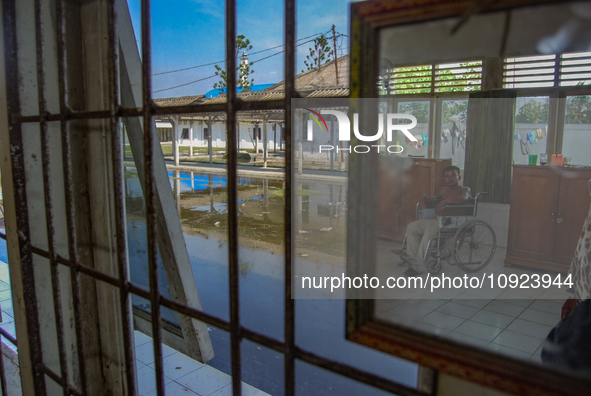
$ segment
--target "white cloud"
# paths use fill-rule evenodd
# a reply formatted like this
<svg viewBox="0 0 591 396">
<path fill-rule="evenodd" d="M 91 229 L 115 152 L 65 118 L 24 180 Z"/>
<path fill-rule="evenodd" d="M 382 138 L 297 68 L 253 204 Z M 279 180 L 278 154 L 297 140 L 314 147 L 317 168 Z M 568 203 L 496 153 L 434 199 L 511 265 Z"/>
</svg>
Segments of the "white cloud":
<svg viewBox="0 0 591 396">
<path fill-rule="evenodd" d="M 224 19 L 225 17 L 224 6 L 224 2 L 213 0 L 192 0 L 197 6 L 197 11 L 203 14 L 212 16 L 219 19 Z"/>
</svg>

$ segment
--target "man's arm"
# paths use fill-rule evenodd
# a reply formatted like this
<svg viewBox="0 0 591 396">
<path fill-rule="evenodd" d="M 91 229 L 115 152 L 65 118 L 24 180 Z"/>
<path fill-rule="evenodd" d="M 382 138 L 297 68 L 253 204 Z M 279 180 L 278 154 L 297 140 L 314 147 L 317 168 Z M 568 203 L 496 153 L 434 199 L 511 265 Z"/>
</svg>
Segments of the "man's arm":
<svg viewBox="0 0 591 396">
<path fill-rule="evenodd" d="M 436 205 L 436 214 L 441 215 L 444 206 L 450 204 L 462 204 L 468 201 L 471 197 L 471 191 L 469 187 L 465 186 L 452 191 L 443 187 L 439 194 L 444 198 L 441 202 Z"/>
</svg>

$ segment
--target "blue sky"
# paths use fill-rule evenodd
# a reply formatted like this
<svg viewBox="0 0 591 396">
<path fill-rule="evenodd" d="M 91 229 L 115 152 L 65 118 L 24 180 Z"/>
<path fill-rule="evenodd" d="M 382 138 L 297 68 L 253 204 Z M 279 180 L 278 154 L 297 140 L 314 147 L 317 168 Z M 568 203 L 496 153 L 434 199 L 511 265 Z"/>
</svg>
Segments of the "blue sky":
<svg viewBox="0 0 591 396">
<path fill-rule="evenodd" d="M 152 0 L 152 73 L 159 73 L 225 60 L 225 2 L 221 0 L 182 0 L 174 1 Z M 253 47 L 250 53 L 256 52 L 283 44 L 283 0 L 237 0 L 237 34 L 243 34 L 250 40 Z M 327 32 L 334 24 L 338 33 L 349 34 L 348 0 L 304 0 L 298 2 L 296 39 Z M 178 88 L 162 91 L 160 90 L 193 81 L 213 75 L 215 71 L 214 64 L 185 71 L 153 76 L 152 85 L 154 98 L 203 94 L 212 89 L 215 82 L 220 81 L 215 77 Z M 250 62 L 256 62 L 252 67 L 256 72 L 252 75 L 255 84 L 277 83 L 283 80 L 283 53 L 257 63 L 256 60 L 282 51 L 281 47 L 276 49 L 249 56 Z M 139 47 L 140 29 L 140 0 L 128 0 L 131 15 Z M 296 70 L 299 74 L 304 67 L 304 61 L 312 43 L 307 43 L 297 47 L 297 59 Z M 339 56 L 348 53 L 349 42 L 347 37 L 340 37 L 337 42 Z M 223 62 L 219 62 L 220 67 L 224 67 Z"/>
</svg>

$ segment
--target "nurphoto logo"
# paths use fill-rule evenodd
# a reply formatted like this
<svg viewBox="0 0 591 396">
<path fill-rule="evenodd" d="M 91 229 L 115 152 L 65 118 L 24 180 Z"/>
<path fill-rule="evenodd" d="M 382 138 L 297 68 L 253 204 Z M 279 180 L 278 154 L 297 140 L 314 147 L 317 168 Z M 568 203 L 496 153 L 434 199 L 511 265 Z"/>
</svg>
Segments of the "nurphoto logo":
<svg viewBox="0 0 591 396">
<path fill-rule="evenodd" d="M 353 132 L 355 136 L 359 141 L 368 142 L 377 142 L 383 137 L 384 131 L 384 117 L 386 120 L 386 142 L 392 142 L 393 134 L 394 131 L 401 131 L 411 142 L 417 142 L 417 140 L 409 130 L 413 129 L 417 124 L 417 120 L 415 116 L 409 114 L 393 113 L 387 113 L 385 118 L 383 113 L 378 113 L 378 129 L 376 134 L 372 135 L 365 135 L 360 133 L 359 128 L 359 113 L 353 113 Z M 351 141 L 351 123 L 349 117 L 345 112 L 334 110 L 320 110 L 320 113 L 308 108 L 304 109 L 310 112 L 308 115 L 310 117 L 307 122 L 307 141 L 313 141 L 313 127 L 314 121 L 318 126 L 322 132 L 323 128 L 328 132 L 328 128 L 325 119 L 321 115 L 331 115 L 335 116 L 338 123 L 340 141 Z M 350 146 L 346 148 L 341 148 L 337 146 L 323 144 L 319 146 L 319 152 L 328 152 L 332 150 L 353 152 L 358 153 L 367 153 L 371 151 L 373 146 L 379 152 L 383 147 L 383 151 L 396 154 L 403 152 L 403 147 L 399 145 L 387 145 L 383 144 L 361 145 Z M 398 124 L 393 123 L 394 120 L 410 120 L 410 123 Z"/>
</svg>

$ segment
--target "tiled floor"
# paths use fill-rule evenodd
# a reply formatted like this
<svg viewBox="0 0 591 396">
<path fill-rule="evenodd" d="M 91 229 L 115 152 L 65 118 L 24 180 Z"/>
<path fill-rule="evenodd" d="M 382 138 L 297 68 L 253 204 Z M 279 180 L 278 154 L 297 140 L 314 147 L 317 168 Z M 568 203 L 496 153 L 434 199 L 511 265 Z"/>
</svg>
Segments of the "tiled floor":
<svg viewBox="0 0 591 396">
<path fill-rule="evenodd" d="M 466 289 L 456 291 L 454 298 L 442 299 L 376 299 L 376 316 L 382 319 L 405 325 L 444 337 L 484 348 L 509 356 L 540 362 L 541 345 L 549 332 L 560 320 L 561 307 L 567 296 L 566 292 L 559 294 L 545 290 L 529 291 L 528 296 L 519 290 L 495 291 L 491 290 L 483 291 L 490 294 L 487 299 L 477 291 Z M 381 240 L 378 244 L 378 267 L 384 267 L 388 276 L 401 276 L 406 267 L 399 266 L 400 259 L 391 253 L 392 244 Z M 504 266 L 505 249 L 498 248 L 495 256 L 485 269 L 489 273 L 499 273 L 506 270 Z M 461 269 L 444 263 L 442 268 L 446 275 L 455 276 L 465 274 Z M 528 269 L 520 268 L 516 271 L 527 273 Z"/>
<path fill-rule="evenodd" d="M 10 334 L 15 336 L 14 313 L 13 314 L 12 299 L 10 285 L 10 279 L 9 274 L 8 265 L 0 260 L 0 304 L 2 317 L 2 321 L 0 322 L 0 326 Z M 15 352 L 17 352 L 17 347 L 2 337 L 4 344 Z"/>
<path fill-rule="evenodd" d="M 198 362 L 179 352 L 167 346 L 162 345 L 165 382 L 165 391 L 167 396 L 185 395 L 216 396 L 232 395 L 231 376 L 205 364 Z M 152 339 L 136 330 L 134 334 L 136 355 L 136 368 L 139 394 L 149 396 L 157 395 L 156 385 Z M 12 335 L 16 335 L 14 324 L 8 265 L 0 261 L 0 304 L 2 311 L 2 321 L 0 325 Z M 242 387 L 242 394 L 246 396 L 264 396 L 266 393 L 243 382 Z M 4 338 L 2 342 L 16 352 L 17 348 Z"/>
<path fill-rule="evenodd" d="M 165 378 L 165 391 L 167 395 L 205 395 L 220 396 L 232 394 L 231 383 L 231 376 L 205 364 L 198 362 L 183 354 L 163 344 L 163 366 Z M 153 344 L 152 339 L 142 333 L 135 330 L 136 364 L 139 394 L 148 396 L 157 395 L 154 365 Z M 243 382 L 242 387 L 242 394 L 250 396 L 264 396 L 266 393 Z"/>
</svg>

